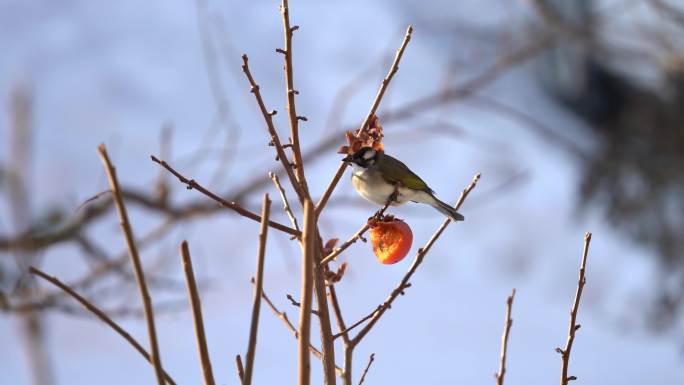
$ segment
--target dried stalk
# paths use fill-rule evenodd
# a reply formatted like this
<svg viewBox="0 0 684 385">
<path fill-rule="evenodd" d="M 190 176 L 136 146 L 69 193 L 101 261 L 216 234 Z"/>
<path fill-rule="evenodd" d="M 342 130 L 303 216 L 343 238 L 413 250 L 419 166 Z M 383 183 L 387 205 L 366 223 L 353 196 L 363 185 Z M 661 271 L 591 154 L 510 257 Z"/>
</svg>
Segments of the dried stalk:
<svg viewBox="0 0 684 385">
<path fill-rule="evenodd" d="M 151 364 L 153 364 L 150 354 L 126 331 L 102 311 L 86 299 L 77 293 L 71 288 L 55 277 L 49 275 L 34 267 L 29 267 L 29 273 L 36 275 L 57 287 L 68 295 L 72 297 L 82 305 L 86 309 L 96 316 L 123 338 Z M 167 384 L 172 385 L 176 385 L 175 381 L 170 376 L 168 373 L 164 372 L 164 378 Z"/>
<path fill-rule="evenodd" d="M 260 92 L 260 87 L 255 81 L 250 71 L 248 63 L 248 56 L 244 53 L 242 56 L 243 62 L 242 69 L 246 76 L 251 87 L 251 91 L 254 95 L 260 110 L 265 120 L 271 139 L 270 143 L 276 148 L 277 158 L 281 163 L 299 199 L 300 203 L 303 203 L 306 195 L 305 191 L 299 183 L 294 173 L 292 163 L 291 165 L 284 151 L 284 149 L 274 125 L 272 116 L 276 114 L 275 110 L 269 112 L 266 108 Z"/>
<path fill-rule="evenodd" d="M 305 176 L 299 138 L 299 120 L 306 121 L 305 117 L 297 115 L 295 101 L 295 95 L 299 93 L 294 87 L 292 56 L 292 38 L 293 34 L 300 26 L 290 26 L 288 0 L 282 0 L 280 8 L 283 23 L 285 48 L 277 51 L 282 53 L 284 57 L 285 89 L 286 93 L 288 114 L 291 131 L 292 149 L 297 180 L 299 183 L 304 193 L 308 196 L 308 189 Z"/>
<path fill-rule="evenodd" d="M 511 295 L 507 297 L 506 305 L 505 322 L 501 342 L 500 363 L 498 373 L 495 374 L 496 381 L 497 385 L 503 385 L 504 381 L 504 377 L 506 372 L 506 368 L 507 348 L 510 329 L 513 321 L 511 315 L 512 305 L 516 291 L 517 290 L 513 289 Z"/>
<path fill-rule="evenodd" d="M 135 240 L 120 190 L 115 170 L 111 163 L 105 148 L 104 144 L 98 145 L 98 151 L 104 166 L 120 220 L 120 224 L 126 240 L 130 258 L 132 263 L 143 304 L 150 343 L 151 356 L 158 384 L 163 385 L 164 383 L 163 372 L 157 340 L 153 309 L 145 278 L 144 272 L 140 260 Z"/>
<path fill-rule="evenodd" d="M 370 120 L 377 110 L 389 84 L 399 67 L 399 63 L 408 44 L 411 38 L 413 30 L 412 26 L 409 24 L 404 39 L 396 54 L 392 64 L 387 74 L 381 84 L 369 111 L 363 122 L 357 131 L 357 135 L 366 128 Z M 316 216 L 318 217 L 325 206 L 342 176 L 348 164 L 342 161 L 332 180 L 316 206 Z"/>
<path fill-rule="evenodd" d="M 193 179 L 188 179 L 173 168 L 168 163 L 153 156 L 151 156 L 152 161 L 159 164 L 171 173 L 182 183 L 186 185 L 188 189 L 194 189 L 202 193 L 226 208 L 230 209 L 247 218 L 260 222 L 262 218 L 257 214 L 252 212 L 244 208 L 235 202 L 227 201 L 215 194 L 205 188 Z M 301 236 L 301 232 L 279 223 L 270 220 L 268 223 L 270 227 L 284 232 L 297 237 Z"/>
<path fill-rule="evenodd" d="M 314 209 L 311 201 L 307 199 L 304 205 L 304 228 L 302 240 L 303 251 L 302 256 L 301 279 L 301 299 L 298 346 L 298 385 L 310 385 L 310 356 L 309 347 L 310 343 L 311 315 L 313 288 L 313 269 L 316 250 L 316 229 L 315 224 Z"/>
<path fill-rule="evenodd" d="M 261 215 L 261 224 L 259 234 L 259 243 L 257 255 L 254 294 L 252 312 L 249 340 L 246 356 L 246 363 L 243 380 L 243 385 L 251 385 L 252 380 L 256 347 L 258 326 L 262 293 L 263 293 L 263 279 L 264 261 L 268 229 L 268 221 L 270 214 L 270 208 L 271 202 L 267 193 L 263 200 Z"/>
<path fill-rule="evenodd" d="M 215 385 L 212 367 L 208 350 L 203 320 L 200 300 L 196 284 L 192 262 L 187 241 L 183 241 L 180 248 L 182 257 L 182 261 L 188 292 L 189 300 L 193 316 L 195 332 L 197 340 L 198 350 L 205 385 Z"/>
<path fill-rule="evenodd" d="M 570 319 L 566 344 L 564 350 L 557 346 L 556 350 L 561 356 L 561 372 L 560 385 L 567 385 L 569 381 L 576 380 L 577 376 L 568 376 L 568 371 L 570 355 L 574 340 L 576 331 L 580 328 L 581 324 L 576 324 L 576 319 L 583 289 L 586 282 L 585 275 L 586 262 L 592 234 L 587 232 L 584 237 L 584 243 L 581 264 L 579 271 L 578 283 L 574 300 L 570 313 Z"/>
</svg>

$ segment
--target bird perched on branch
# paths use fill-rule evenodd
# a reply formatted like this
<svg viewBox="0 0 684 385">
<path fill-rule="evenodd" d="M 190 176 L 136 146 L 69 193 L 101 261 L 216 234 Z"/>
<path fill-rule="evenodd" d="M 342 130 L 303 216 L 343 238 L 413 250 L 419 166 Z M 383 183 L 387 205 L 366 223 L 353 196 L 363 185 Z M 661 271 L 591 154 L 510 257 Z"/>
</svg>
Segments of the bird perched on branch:
<svg viewBox="0 0 684 385">
<path fill-rule="evenodd" d="M 427 204 L 433 207 L 454 221 L 463 221 L 464 217 L 451 206 L 436 198 L 432 189 L 418 176 L 407 167 L 404 163 L 393 157 L 371 147 L 363 147 L 352 154 L 346 156 L 343 161 L 351 163 L 353 167 L 352 184 L 358 193 L 367 200 L 380 205 L 384 205 L 391 200 L 390 204 L 394 206 L 400 205 L 410 201 Z"/>
</svg>

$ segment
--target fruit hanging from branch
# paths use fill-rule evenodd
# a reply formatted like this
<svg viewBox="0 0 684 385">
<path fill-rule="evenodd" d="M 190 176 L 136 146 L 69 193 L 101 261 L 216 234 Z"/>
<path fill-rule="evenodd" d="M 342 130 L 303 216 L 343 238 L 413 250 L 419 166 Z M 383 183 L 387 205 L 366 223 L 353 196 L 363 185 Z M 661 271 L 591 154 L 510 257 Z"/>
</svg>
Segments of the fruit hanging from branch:
<svg viewBox="0 0 684 385">
<path fill-rule="evenodd" d="M 372 220 L 370 224 L 371 228 L 370 233 L 370 238 L 374 253 L 380 263 L 387 264 L 394 264 L 404 259 L 410 250 L 412 244 L 413 236 L 412 232 L 408 224 L 402 220 L 393 217 L 388 215 L 380 220 Z"/>
</svg>

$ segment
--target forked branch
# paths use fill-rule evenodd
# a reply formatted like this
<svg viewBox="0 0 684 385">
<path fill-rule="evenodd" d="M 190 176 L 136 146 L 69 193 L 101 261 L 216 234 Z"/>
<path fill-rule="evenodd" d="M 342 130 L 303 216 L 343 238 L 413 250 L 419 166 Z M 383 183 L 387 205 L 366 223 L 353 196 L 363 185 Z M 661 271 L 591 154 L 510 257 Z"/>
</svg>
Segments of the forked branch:
<svg viewBox="0 0 684 385">
<path fill-rule="evenodd" d="M 299 334 L 295 326 L 293 325 L 285 311 L 280 311 L 271 300 L 265 292 L 262 292 L 262 299 L 264 300 L 275 316 L 279 318 L 293 335 L 297 339 L 299 338 Z M 320 350 L 316 348 L 310 343 L 309 348 L 310 352 L 317 358 L 321 360 L 323 359 L 323 355 Z M 337 375 L 342 375 L 342 369 L 336 366 L 335 371 Z"/>
<path fill-rule="evenodd" d="M 300 231 L 296 217 L 289 202 L 287 198 L 286 193 L 281 183 L 277 174 L 273 172 L 269 172 L 269 176 L 273 182 L 280 195 L 281 199 L 283 203 L 283 207 L 292 225 L 296 231 Z"/>
<path fill-rule="evenodd" d="M 369 321 L 350 342 L 353 346 L 357 345 L 373 327 L 387 310 L 388 310 L 399 295 L 403 294 L 404 290 L 410 286 L 410 280 L 422 262 L 427 253 L 452 220 L 447 218 L 423 247 L 419 249 L 409 269 L 400 282 L 388 297 L 372 314 Z M 476 173 L 471 182 L 462 192 L 457 202 L 454 207 L 457 211 L 461 206 L 468 195 L 475 187 L 480 178 L 480 173 Z"/>
<path fill-rule="evenodd" d="M 292 37 L 295 30 L 300 28 L 297 26 L 291 27 L 289 17 L 289 9 L 287 0 L 282 0 L 280 8 L 283 23 L 285 48 L 279 52 L 283 53 L 284 60 L 285 86 L 289 124 L 291 129 L 292 149 L 297 180 L 299 183 L 304 193 L 308 196 L 308 189 L 305 176 L 299 138 L 299 120 L 306 121 L 305 117 L 297 115 L 295 101 L 295 96 L 299 93 L 294 87 L 292 56 Z"/>
<path fill-rule="evenodd" d="M 275 147 L 278 159 L 281 163 L 302 205 L 306 194 L 302 186 L 298 181 L 294 173 L 292 164 L 289 161 L 274 125 L 272 116 L 276 114 L 276 110 L 268 111 L 261 95 L 259 86 L 254 79 L 249 68 L 247 55 L 243 53 L 242 58 L 243 62 L 242 69 L 246 76 L 251 88 L 251 91 L 254 95 L 260 110 L 265 120 L 270 137 L 270 143 Z"/>
<path fill-rule="evenodd" d="M 355 234 L 337 248 L 336 248 L 331 252 L 321 261 L 321 265 L 324 265 L 332 261 L 345 250 L 357 241 L 362 238 L 366 231 L 370 230 L 370 221 L 367 221 Z M 395 192 L 388 199 L 385 205 L 379 210 L 375 213 L 374 218 L 381 218 L 384 214 L 384 213 L 390 205 L 396 198 L 397 190 L 395 186 Z"/>
<path fill-rule="evenodd" d="M 224 207 L 230 209 L 243 216 L 257 222 L 261 222 L 261 216 L 244 208 L 237 203 L 232 201 L 227 201 L 205 188 L 193 179 L 189 179 L 187 178 L 177 171 L 166 162 L 155 157 L 156 156 L 151 156 L 152 161 L 159 164 L 175 176 L 182 183 L 186 185 L 188 189 L 195 189 L 218 203 Z M 297 237 L 301 237 L 301 232 L 280 223 L 268 220 L 269 226 L 273 228 Z"/>
<path fill-rule="evenodd" d="M 80 303 L 85 309 L 89 311 L 105 323 L 123 338 L 151 364 L 153 365 L 153 361 L 151 355 L 144 349 L 140 343 L 118 324 L 114 321 L 101 310 L 89 301 L 80 295 L 70 287 L 63 283 L 54 276 L 50 276 L 42 271 L 34 267 L 30 267 L 29 272 L 40 277 L 55 286 Z M 164 378 L 168 385 L 176 385 L 168 373 L 163 372 Z"/>
<path fill-rule="evenodd" d="M 356 133 L 356 136 L 367 127 L 373 115 L 375 115 L 385 93 L 393 77 L 398 70 L 400 61 L 412 35 L 413 29 L 411 25 L 409 25 L 401 45 L 397 51 L 392 64 L 386 76 L 382 81 L 378 91 L 369 111 Z M 342 161 L 332 180 L 316 206 L 316 216 L 318 217 L 325 206 L 342 176 L 348 164 Z"/>
</svg>

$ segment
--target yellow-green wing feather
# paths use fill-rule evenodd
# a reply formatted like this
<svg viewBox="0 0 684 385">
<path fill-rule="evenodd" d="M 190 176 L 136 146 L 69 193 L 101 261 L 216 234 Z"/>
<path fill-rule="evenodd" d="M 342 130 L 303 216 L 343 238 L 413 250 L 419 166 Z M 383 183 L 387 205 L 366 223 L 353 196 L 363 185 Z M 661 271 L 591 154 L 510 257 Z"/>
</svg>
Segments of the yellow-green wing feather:
<svg viewBox="0 0 684 385">
<path fill-rule="evenodd" d="M 386 154 L 381 154 L 382 158 L 376 163 L 376 167 L 387 181 L 394 184 L 399 183 L 408 188 L 416 190 L 426 191 L 431 193 L 433 192 L 425 182 L 408 168 L 403 162 Z"/>
</svg>

